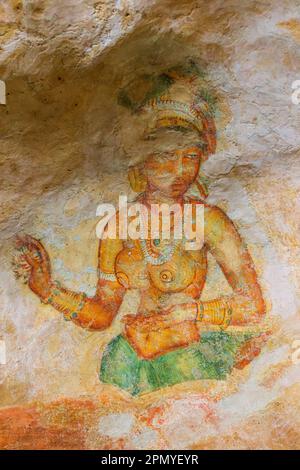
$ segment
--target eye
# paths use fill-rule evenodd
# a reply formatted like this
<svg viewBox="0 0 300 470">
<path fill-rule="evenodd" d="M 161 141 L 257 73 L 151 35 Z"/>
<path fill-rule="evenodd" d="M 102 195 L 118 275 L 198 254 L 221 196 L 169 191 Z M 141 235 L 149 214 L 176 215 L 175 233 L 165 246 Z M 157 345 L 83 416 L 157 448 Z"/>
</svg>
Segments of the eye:
<svg viewBox="0 0 300 470">
<path fill-rule="evenodd" d="M 153 154 L 152 154 L 155 159 L 155 161 L 160 162 L 164 162 L 166 159 L 166 155 L 163 153 L 158 151 L 154 151 Z"/>
<path fill-rule="evenodd" d="M 157 135 L 153 132 L 147 132 L 142 135 L 142 140 L 146 142 L 149 141 L 153 141 L 157 140 Z"/>
<path fill-rule="evenodd" d="M 194 152 L 192 152 L 188 153 L 186 156 L 185 154 L 186 158 L 194 159 L 198 159 L 199 158 L 199 154 Z"/>
<path fill-rule="evenodd" d="M 156 140 L 157 140 L 157 136 L 154 134 L 150 134 L 144 139 L 147 141 L 152 141 L 152 142 Z"/>
<path fill-rule="evenodd" d="M 177 158 L 176 154 L 174 153 L 176 152 L 168 152 L 170 153 L 166 153 L 166 158 L 169 160 L 176 160 Z"/>
<path fill-rule="evenodd" d="M 154 155 L 156 160 L 161 162 L 165 162 L 169 161 L 176 160 L 177 157 L 176 156 L 173 152 L 168 151 L 164 151 L 162 152 L 154 152 L 153 155 Z"/>
</svg>

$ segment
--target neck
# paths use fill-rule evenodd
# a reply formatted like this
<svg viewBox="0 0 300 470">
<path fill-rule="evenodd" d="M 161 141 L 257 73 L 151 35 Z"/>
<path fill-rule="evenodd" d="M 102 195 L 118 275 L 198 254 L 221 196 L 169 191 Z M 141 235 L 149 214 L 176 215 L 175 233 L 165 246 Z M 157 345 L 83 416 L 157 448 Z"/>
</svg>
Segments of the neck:
<svg viewBox="0 0 300 470">
<path fill-rule="evenodd" d="M 160 204 L 165 203 L 170 205 L 174 204 L 178 204 L 182 205 L 184 203 L 184 199 L 183 194 L 178 195 L 176 196 L 170 195 L 163 193 L 156 189 L 150 188 L 148 187 L 145 192 L 144 195 L 144 200 L 145 204 L 149 205 L 154 204 Z"/>
</svg>

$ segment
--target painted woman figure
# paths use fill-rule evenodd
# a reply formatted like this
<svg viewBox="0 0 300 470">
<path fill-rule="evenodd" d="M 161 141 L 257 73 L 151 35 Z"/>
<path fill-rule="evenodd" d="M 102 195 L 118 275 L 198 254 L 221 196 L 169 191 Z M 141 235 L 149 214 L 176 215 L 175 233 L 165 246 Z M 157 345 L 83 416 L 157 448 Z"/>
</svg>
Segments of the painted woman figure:
<svg viewBox="0 0 300 470">
<path fill-rule="evenodd" d="M 225 379 L 234 367 L 243 368 L 258 354 L 261 344 L 258 333 L 242 332 L 241 327 L 259 322 L 265 314 L 265 305 L 251 257 L 233 223 L 222 210 L 205 202 L 205 188 L 198 184 L 202 197 L 197 199 L 186 197 L 187 191 L 197 180 L 201 163 L 215 152 L 216 138 L 214 119 L 208 103 L 195 94 L 195 90 L 184 81 L 176 80 L 170 75 L 169 85 L 162 93 L 144 103 L 139 110 L 141 121 L 147 123 L 141 144 L 141 151 L 145 156 L 144 163 L 130 170 L 129 177 L 132 187 L 141 193 L 137 200 L 149 208 L 153 204 L 177 204 L 182 207 L 184 203 L 204 206 L 204 244 L 199 250 L 187 250 L 184 240 L 152 239 L 148 236 L 141 240 L 102 239 L 99 245 L 99 276 L 96 295 L 92 297 L 65 288 L 51 277 L 51 267 L 48 254 L 41 242 L 28 235 L 20 238 L 18 242 L 22 260 L 30 266 L 29 287 L 45 304 L 50 304 L 68 320 L 83 328 L 103 330 L 109 327 L 117 316 L 125 293 L 127 289 L 139 289 L 141 301 L 137 315 L 127 315 L 124 319 L 124 331 L 108 344 L 103 354 L 99 376 L 102 382 L 113 384 L 135 395 L 185 381 L 207 379 Z M 232 289 L 232 294 L 206 301 L 200 299 L 206 281 L 208 252 L 214 257 Z"/>
</svg>

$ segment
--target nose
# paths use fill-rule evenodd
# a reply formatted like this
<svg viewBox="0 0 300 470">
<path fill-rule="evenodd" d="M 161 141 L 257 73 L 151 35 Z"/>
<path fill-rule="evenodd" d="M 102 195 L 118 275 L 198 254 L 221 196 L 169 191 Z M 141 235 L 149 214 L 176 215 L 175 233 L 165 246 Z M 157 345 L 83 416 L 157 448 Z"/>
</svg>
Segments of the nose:
<svg viewBox="0 0 300 470">
<path fill-rule="evenodd" d="M 183 160 L 181 152 L 178 151 L 176 156 L 175 165 L 176 174 L 182 176 L 183 174 Z"/>
</svg>

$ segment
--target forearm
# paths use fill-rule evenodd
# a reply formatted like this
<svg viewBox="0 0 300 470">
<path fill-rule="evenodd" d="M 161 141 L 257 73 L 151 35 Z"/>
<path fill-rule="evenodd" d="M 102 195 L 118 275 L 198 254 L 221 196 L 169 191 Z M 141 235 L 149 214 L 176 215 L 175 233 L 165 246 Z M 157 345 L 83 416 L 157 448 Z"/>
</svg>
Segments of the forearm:
<svg viewBox="0 0 300 470">
<path fill-rule="evenodd" d="M 203 302 L 199 301 L 197 302 L 198 310 L 197 314 L 199 319 L 206 324 L 220 325 L 226 327 L 230 325 L 235 326 L 241 326 L 259 322 L 265 314 L 265 306 L 262 299 L 258 299 L 258 300 L 239 295 L 233 295 L 231 296 L 223 297 L 209 301 Z"/>
<path fill-rule="evenodd" d="M 201 301 L 199 300 L 191 303 L 181 304 L 173 307 L 168 315 L 171 322 L 173 321 L 178 322 L 189 320 L 192 321 L 196 321 L 200 324 L 211 325 L 217 325 L 226 329 L 229 326 L 244 326 L 248 324 L 259 322 L 265 313 L 265 306 L 263 301 L 261 298 L 257 301 L 243 296 L 233 295 L 231 296 L 226 296 L 208 301 Z"/>
<path fill-rule="evenodd" d="M 83 293 L 77 293 L 61 286 L 57 281 L 51 284 L 51 291 L 49 297 L 43 300 L 43 302 L 52 306 L 59 312 L 63 313 L 65 320 L 72 321 L 76 324 L 84 328 L 99 330 L 107 328 L 111 323 L 117 312 L 121 302 L 121 299 L 114 296 L 109 302 L 105 301 L 99 297 L 88 297 Z"/>
<path fill-rule="evenodd" d="M 204 324 L 219 325 L 226 328 L 230 325 L 246 325 L 249 323 L 257 322 L 258 318 L 255 302 L 246 298 L 232 295 L 234 296 L 223 297 L 205 302 L 197 301 L 197 320 L 201 321 Z"/>
<path fill-rule="evenodd" d="M 236 296 L 224 297 L 205 302 L 199 301 L 174 305 L 169 310 L 144 317 L 143 315 L 126 319 L 127 323 L 125 329 L 126 335 L 128 339 L 137 352 L 145 359 L 150 359 L 156 356 L 199 340 L 202 331 L 204 326 L 218 326 L 221 330 L 231 326 L 241 326 L 243 330 L 248 325 L 253 329 L 255 323 L 262 315 L 258 315 L 257 308 L 255 302 Z"/>
</svg>

